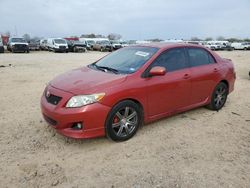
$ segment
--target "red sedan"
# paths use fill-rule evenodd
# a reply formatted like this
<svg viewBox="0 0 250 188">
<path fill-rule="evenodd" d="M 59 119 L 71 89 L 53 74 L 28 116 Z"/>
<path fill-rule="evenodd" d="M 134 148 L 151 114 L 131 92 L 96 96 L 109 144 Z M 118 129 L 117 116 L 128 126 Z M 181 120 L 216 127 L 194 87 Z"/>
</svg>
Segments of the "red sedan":
<svg viewBox="0 0 250 188">
<path fill-rule="evenodd" d="M 186 111 L 201 106 L 207 106 L 212 110 L 220 110 L 224 105 L 227 99 L 228 94 L 233 91 L 236 76 L 231 60 L 224 59 L 208 49 L 198 45 L 182 44 L 150 44 L 148 45 L 132 46 L 121 49 L 108 55 L 96 62 L 85 67 L 79 68 L 58 76 L 48 84 L 41 98 L 41 109 L 45 120 L 60 133 L 66 136 L 74 138 L 91 138 L 105 135 L 116 141 L 123 141 L 132 137 L 136 132 L 141 124 L 146 123 L 174 114 Z"/>
</svg>

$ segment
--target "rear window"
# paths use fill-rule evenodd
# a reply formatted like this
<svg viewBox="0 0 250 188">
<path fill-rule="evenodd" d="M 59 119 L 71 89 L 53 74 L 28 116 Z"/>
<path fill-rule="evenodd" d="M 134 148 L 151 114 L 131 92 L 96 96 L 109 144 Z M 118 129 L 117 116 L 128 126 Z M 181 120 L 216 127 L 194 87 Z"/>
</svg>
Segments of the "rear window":
<svg viewBox="0 0 250 188">
<path fill-rule="evenodd" d="M 199 48 L 190 48 L 189 47 L 188 52 L 190 63 L 192 67 L 206 65 L 215 63 L 215 61 L 211 54 L 206 51 L 206 50 Z"/>
</svg>

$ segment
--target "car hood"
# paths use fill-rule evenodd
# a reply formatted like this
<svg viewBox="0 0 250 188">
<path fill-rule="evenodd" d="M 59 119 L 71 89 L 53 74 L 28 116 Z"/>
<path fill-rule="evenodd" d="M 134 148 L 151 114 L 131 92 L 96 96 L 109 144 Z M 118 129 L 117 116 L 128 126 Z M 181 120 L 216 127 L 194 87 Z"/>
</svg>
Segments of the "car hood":
<svg viewBox="0 0 250 188">
<path fill-rule="evenodd" d="M 28 45 L 28 43 L 22 42 L 11 42 L 11 45 L 21 44 L 24 45 Z"/>
<path fill-rule="evenodd" d="M 87 67 L 83 67 L 81 68 L 75 69 L 60 75 L 53 79 L 50 83 L 51 86 L 58 89 L 78 95 L 83 94 L 92 94 L 98 92 L 104 92 L 115 85 L 125 81 L 127 76 L 125 75 L 120 75 L 101 71 L 92 69 Z"/>
</svg>

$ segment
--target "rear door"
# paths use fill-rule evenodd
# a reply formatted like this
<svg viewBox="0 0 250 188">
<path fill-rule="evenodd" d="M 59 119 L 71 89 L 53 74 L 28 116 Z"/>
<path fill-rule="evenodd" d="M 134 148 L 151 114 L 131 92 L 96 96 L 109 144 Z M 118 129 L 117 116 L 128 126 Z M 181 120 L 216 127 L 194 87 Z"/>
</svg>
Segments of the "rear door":
<svg viewBox="0 0 250 188">
<path fill-rule="evenodd" d="M 189 59 L 189 63 L 191 67 L 190 69 L 191 73 L 191 80 L 192 84 L 191 91 L 191 104 L 196 104 L 206 102 L 211 95 L 218 81 L 219 77 L 219 72 L 220 68 L 214 57 L 210 54 L 210 52 L 202 48 L 196 48 L 192 47 L 190 48 L 186 48 Z"/>
<path fill-rule="evenodd" d="M 153 67 L 157 66 L 161 66 L 166 68 L 167 72 L 164 76 L 156 76 L 150 77 L 146 79 L 147 85 L 147 94 L 146 92 L 149 112 L 149 116 L 155 116 L 167 113 L 173 112 L 178 109 L 184 107 L 188 105 L 190 101 L 190 93 L 191 87 L 190 76 L 190 72 L 189 67 L 184 48 L 177 48 L 171 49 L 166 51 L 159 55 L 157 59 L 152 63 L 148 69 L 149 71 Z"/>
</svg>

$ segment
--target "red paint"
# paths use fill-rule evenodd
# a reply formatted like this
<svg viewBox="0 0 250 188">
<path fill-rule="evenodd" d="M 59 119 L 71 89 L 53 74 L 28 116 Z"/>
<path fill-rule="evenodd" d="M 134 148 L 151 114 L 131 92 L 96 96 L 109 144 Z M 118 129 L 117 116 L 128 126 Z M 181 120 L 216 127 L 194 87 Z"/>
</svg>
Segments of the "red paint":
<svg viewBox="0 0 250 188">
<path fill-rule="evenodd" d="M 7 44 L 9 40 L 9 36 L 5 35 L 1 35 L 2 41 L 4 45 L 8 45 Z"/>
<path fill-rule="evenodd" d="M 229 93 L 234 90 L 235 74 L 233 65 L 230 60 L 223 59 L 214 52 L 200 46 L 187 44 L 148 44 L 147 46 L 157 47 L 161 49 L 145 64 L 135 73 L 126 75 L 119 75 L 102 72 L 85 67 L 80 68 L 61 75 L 52 80 L 47 88 L 51 94 L 63 97 L 58 105 L 49 104 L 43 94 L 41 101 L 41 109 L 43 114 L 57 121 L 57 125 L 53 127 L 60 133 L 66 136 L 76 138 L 91 138 L 105 135 L 105 121 L 108 114 L 114 105 L 123 100 L 129 99 L 137 101 L 142 105 L 144 112 L 144 122 L 147 123 L 158 119 L 164 117 L 191 109 L 199 106 L 203 106 L 209 104 L 212 93 L 215 87 L 220 81 L 225 81 L 229 84 Z M 186 68 L 181 70 L 165 73 L 163 69 L 159 68 L 155 69 L 154 73 L 164 74 L 163 75 L 144 78 L 141 76 L 151 63 L 163 52 L 169 49 L 178 47 L 189 47 L 202 48 L 208 51 L 215 59 L 217 63 L 190 68 Z M 98 103 L 91 104 L 78 108 L 66 108 L 65 105 L 70 98 L 75 95 L 103 93 L 106 93 L 105 97 Z M 75 130 L 71 128 L 73 122 L 82 122 L 84 126 L 84 130 Z"/>
<path fill-rule="evenodd" d="M 79 41 L 79 38 L 77 37 L 67 37 L 63 39 L 66 39 L 64 40 L 75 41 Z"/>
</svg>

